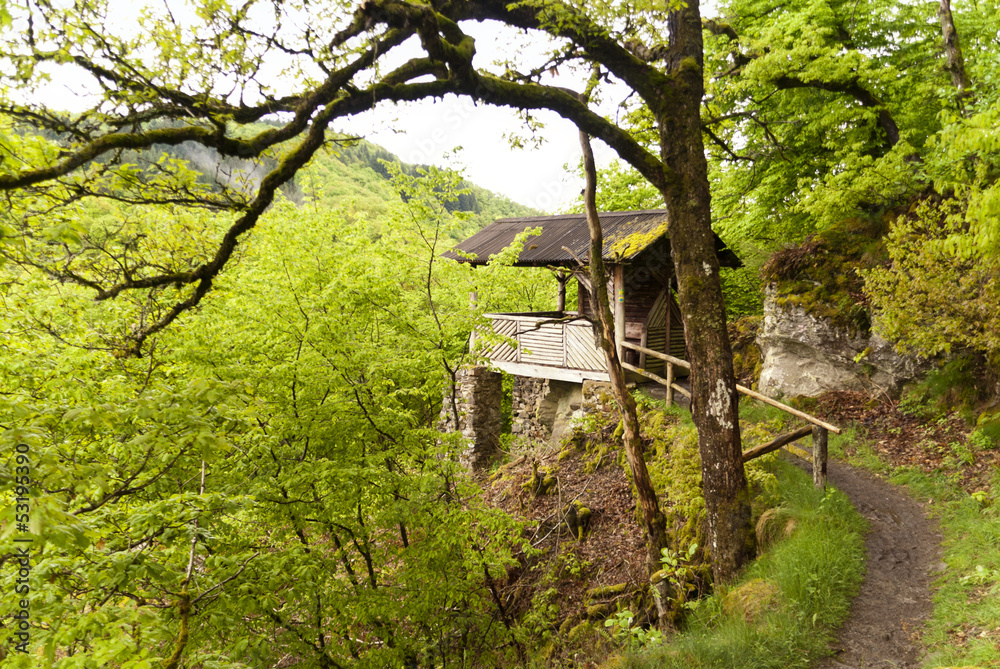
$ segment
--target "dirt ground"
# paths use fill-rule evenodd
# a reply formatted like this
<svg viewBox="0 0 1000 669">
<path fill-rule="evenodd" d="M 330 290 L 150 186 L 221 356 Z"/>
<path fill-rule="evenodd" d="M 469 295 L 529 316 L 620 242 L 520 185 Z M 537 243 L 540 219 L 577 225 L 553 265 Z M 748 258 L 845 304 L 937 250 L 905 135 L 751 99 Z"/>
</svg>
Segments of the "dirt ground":
<svg viewBox="0 0 1000 669">
<path fill-rule="evenodd" d="M 859 596 L 853 601 L 850 617 L 838 634 L 835 654 L 816 665 L 816 669 L 918 667 L 922 649 L 919 641 L 922 623 L 932 612 L 932 582 L 945 565 L 941 561 L 941 537 L 936 522 L 929 518 L 923 505 L 900 489 L 868 473 L 839 462 L 830 462 L 830 482 L 848 495 L 872 526 L 866 541 L 869 567 Z M 955 470 L 953 458 L 949 463 L 950 445 L 964 442 L 969 429 L 959 419 L 952 417 L 929 424 L 901 413 L 896 405 L 885 403 L 873 405 L 866 396 L 854 393 L 830 393 L 821 398 L 815 413 L 839 425 L 856 424 L 880 457 L 894 465 L 916 466 L 928 472 L 943 466 Z M 957 468 L 962 486 L 969 492 L 983 488 L 996 461 L 994 453 L 981 453 L 975 460 Z"/>
<path fill-rule="evenodd" d="M 919 635 L 922 622 L 932 613 L 931 584 L 937 572 L 943 567 L 940 555 L 940 536 L 935 522 L 928 518 L 922 505 L 896 487 L 865 472 L 838 462 L 830 462 L 829 481 L 847 495 L 870 524 L 870 532 L 866 539 L 868 570 L 859 595 L 852 604 L 850 617 L 838 633 L 834 655 L 815 665 L 817 669 L 878 669 L 918 667 L 920 654 Z"/>
</svg>

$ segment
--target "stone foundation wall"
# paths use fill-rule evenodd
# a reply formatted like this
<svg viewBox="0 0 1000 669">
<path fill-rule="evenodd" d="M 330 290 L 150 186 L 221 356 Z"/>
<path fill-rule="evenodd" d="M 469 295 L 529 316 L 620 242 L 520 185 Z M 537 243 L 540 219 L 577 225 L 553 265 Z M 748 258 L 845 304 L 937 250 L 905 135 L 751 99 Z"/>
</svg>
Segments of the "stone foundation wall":
<svg viewBox="0 0 1000 669">
<path fill-rule="evenodd" d="M 585 413 L 607 413 L 617 410 L 617 404 L 614 398 L 612 387 L 610 382 L 605 381 L 585 380 L 582 385 L 582 408 Z"/>
<path fill-rule="evenodd" d="M 558 441 L 561 437 L 571 419 L 581 411 L 583 401 L 580 384 L 562 381 L 515 376 L 512 394 L 512 433 L 538 441 Z"/>
<path fill-rule="evenodd" d="M 462 368 L 457 375 L 456 396 L 446 395 L 443 405 L 440 429 L 447 431 L 460 431 L 465 439 L 467 446 L 460 455 L 461 464 L 474 470 L 485 468 L 498 449 L 501 424 L 502 375 L 481 366 Z M 458 414 L 458 425 L 454 424 L 456 409 Z"/>
<path fill-rule="evenodd" d="M 558 442 L 572 419 L 590 411 L 605 411 L 615 408 L 609 384 L 590 381 L 581 384 L 562 381 L 515 376 L 512 393 L 512 434 L 535 441 Z M 472 470 L 486 467 L 499 448 L 501 424 L 502 375 L 485 367 L 470 367 L 459 370 L 455 398 L 448 394 L 444 399 L 439 426 L 440 431 L 461 432 L 467 445 L 460 455 L 461 462 Z M 454 421 L 457 410 L 458 424 Z"/>
</svg>

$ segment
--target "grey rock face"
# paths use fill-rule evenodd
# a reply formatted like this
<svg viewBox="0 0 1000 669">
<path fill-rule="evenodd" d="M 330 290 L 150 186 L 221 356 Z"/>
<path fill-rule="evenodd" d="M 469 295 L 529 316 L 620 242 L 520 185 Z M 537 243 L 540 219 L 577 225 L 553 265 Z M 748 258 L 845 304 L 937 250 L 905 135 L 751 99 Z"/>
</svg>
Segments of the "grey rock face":
<svg viewBox="0 0 1000 669">
<path fill-rule="evenodd" d="M 759 387 L 760 391 L 769 395 L 783 394 L 787 396 L 816 396 L 829 390 L 854 390 L 897 397 L 903 384 L 931 368 L 928 361 L 898 354 L 889 342 L 875 333 L 850 335 L 847 331 L 833 325 L 828 320 L 812 316 L 799 306 L 782 307 L 778 305 L 773 287 L 768 287 L 764 306 L 764 320 L 757 338 L 763 359 Z"/>
</svg>

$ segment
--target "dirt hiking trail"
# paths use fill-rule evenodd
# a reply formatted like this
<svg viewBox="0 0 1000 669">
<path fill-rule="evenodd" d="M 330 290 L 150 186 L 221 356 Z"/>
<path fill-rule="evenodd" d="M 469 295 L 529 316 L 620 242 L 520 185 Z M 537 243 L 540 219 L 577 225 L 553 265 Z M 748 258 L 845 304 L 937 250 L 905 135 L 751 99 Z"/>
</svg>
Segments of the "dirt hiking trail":
<svg viewBox="0 0 1000 669">
<path fill-rule="evenodd" d="M 867 573 L 859 594 L 852 604 L 849 618 L 839 631 L 833 646 L 835 654 L 814 665 L 814 669 L 909 669 L 918 667 L 921 654 L 919 635 L 923 623 L 932 613 L 931 583 L 944 566 L 941 561 L 940 536 L 936 522 L 928 518 L 922 505 L 894 486 L 863 471 L 831 459 L 828 470 L 830 483 L 845 493 L 872 526 L 866 539 Z"/>
</svg>

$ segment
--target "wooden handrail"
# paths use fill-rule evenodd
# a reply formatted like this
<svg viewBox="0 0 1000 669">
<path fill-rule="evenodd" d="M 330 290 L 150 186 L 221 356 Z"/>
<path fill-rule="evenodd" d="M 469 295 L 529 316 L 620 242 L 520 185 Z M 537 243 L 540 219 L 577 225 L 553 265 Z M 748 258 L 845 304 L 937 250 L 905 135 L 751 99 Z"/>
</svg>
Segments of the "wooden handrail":
<svg viewBox="0 0 1000 669">
<path fill-rule="evenodd" d="M 738 392 L 768 404 L 836 434 L 841 434 L 841 430 L 837 427 L 820 419 L 803 412 L 741 385 L 737 383 L 736 387 Z M 621 346 L 657 358 L 686 369 L 690 369 L 690 363 L 670 355 L 631 343 L 623 341 Z M 631 367 L 632 370 L 650 377 L 650 373 Z"/>
<path fill-rule="evenodd" d="M 662 385 L 667 386 L 669 385 L 672 389 L 679 392 L 689 399 L 690 399 L 690 392 L 684 388 L 661 377 L 655 374 L 636 367 L 628 363 L 621 362 L 623 369 L 629 370 L 646 376 Z"/>
<path fill-rule="evenodd" d="M 781 435 L 769 442 L 749 449 L 742 452 L 742 458 L 744 463 L 761 456 L 779 449 L 799 439 L 812 434 L 813 426 L 804 426 L 792 432 Z"/>
</svg>

